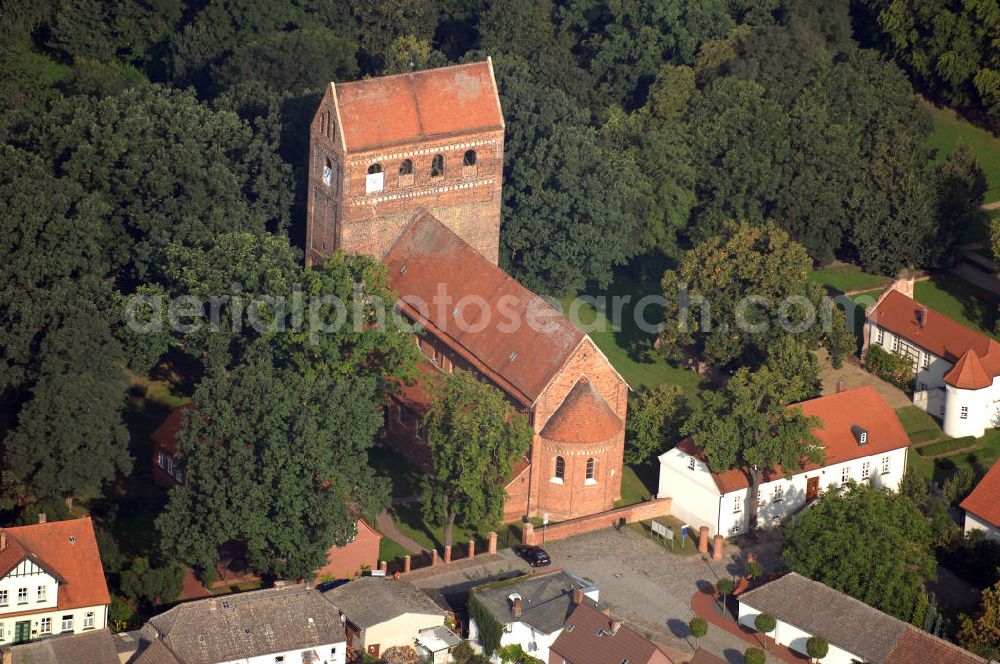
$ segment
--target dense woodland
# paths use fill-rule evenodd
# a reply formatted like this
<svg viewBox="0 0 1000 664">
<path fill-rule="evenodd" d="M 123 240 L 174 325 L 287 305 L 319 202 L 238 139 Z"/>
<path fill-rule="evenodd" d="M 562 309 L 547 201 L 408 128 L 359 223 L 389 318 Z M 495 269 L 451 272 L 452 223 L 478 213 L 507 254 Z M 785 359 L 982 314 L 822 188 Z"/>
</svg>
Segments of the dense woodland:
<svg viewBox="0 0 1000 664">
<path fill-rule="evenodd" d="M 182 561 L 208 574 L 218 546 L 231 538 L 247 541 L 252 568 L 273 577 L 308 575 L 329 545 L 350 539 L 352 510 L 375 513 L 388 502 L 388 486 L 366 464 L 385 392 L 413 369 L 414 350 L 404 334 L 370 326 L 323 336 L 318 348 L 303 333 L 246 331 L 242 334 L 134 334 L 121 324 L 124 298 L 132 294 L 226 294 L 235 281 L 249 295 L 286 295 L 296 283 L 307 293 L 355 298 L 389 294 L 375 261 L 339 256 L 312 270 L 301 267 L 308 126 L 326 83 L 492 57 L 507 123 L 501 266 L 542 294 L 564 295 L 607 285 L 618 267 L 675 264 L 664 283 L 696 282 L 702 257 L 735 262 L 749 233 L 765 253 L 780 245 L 791 257 L 790 274 L 738 274 L 740 288 L 759 285 L 814 297 L 795 274 L 838 257 L 876 273 L 946 266 L 987 185 L 970 151 L 959 149 L 938 164 L 924 145 L 931 123 L 916 94 L 954 106 L 976 122 L 996 128 L 1000 115 L 997 2 L 813 1 L 809 0 L 283 0 L 3 0 L 0 4 L 0 282 L 3 505 L 16 518 L 57 501 L 94 500 L 144 459 L 131 459 L 123 413 L 129 371 L 143 377 L 165 357 L 185 358 L 199 412 L 180 437 L 191 481 L 174 491 L 159 521 L 160 553 L 122 573 L 121 589 L 142 602 L 169 595 L 165 560 Z M 695 336 L 666 340 L 667 353 L 693 349 L 723 366 L 763 372 L 802 369 L 802 348 L 765 353 L 773 339 L 754 342 Z M 664 392 L 643 396 L 646 457 L 680 420 L 677 396 Z M 836 357 L 852 350 L 844 340 L 809 333 L 805 346 L 825 344 Z M 229 501 L 235 478 L 245 501 Z"/>
</svg>

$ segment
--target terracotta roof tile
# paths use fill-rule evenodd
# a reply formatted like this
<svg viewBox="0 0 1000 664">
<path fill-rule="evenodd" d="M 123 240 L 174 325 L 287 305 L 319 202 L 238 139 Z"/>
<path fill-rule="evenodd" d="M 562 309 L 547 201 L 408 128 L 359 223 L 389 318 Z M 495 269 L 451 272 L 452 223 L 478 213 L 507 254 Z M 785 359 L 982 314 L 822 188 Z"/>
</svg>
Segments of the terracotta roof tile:
<svg viewBox="0 0 1000 664">
<path fill-rule="evenodd" d="M 910 440 L 894 411 L 872 386 L 866 386 L 794 404 L 789 408 L 799 407 L 805 415 L 818 417 L 823 423 L 823 428 L 814 431 L 825 450 L 825 466 L 840 463 L 848 460 L 874 455 L 909 446 Z M 716 484 L 722 494 L 750 487 L 746 471 L 733 469 L 720 473 L 712 473 Z M 677 449 L 706 461 L 706 457 L 690 437 L 678 442 Z M 858 445 L 851 429 L 852 425 L 859 425 L 868 432 L 868 442 L 864 445 Z M 783 470 L 779 467 L 764 472 L 764 481 L 770 481 L 783 476 Z M 823 467 L 819 464 L 807 463 L 800 472 Z"/>
<path fill-rule="evenodd" d="M 957 388 L 974 390 L 989 387 L 992 383 L 992 377 L 987 374 L 974 349 L 969 348 L 952 368 L 944 377 L 945 382 Z"/>
<path fill-rule="evenodd" d="M 1000 462 L 996 462 L 970 494 L 959 506 L 1000 529 Z"/>
<path fill-rule="evenodd" d="M 619 627 L 615 633 L 611 634 L 613 619 L 606 616 L 589 602 L 585 601 L 574 609 L 566 621 L 566 626 L 549 649 L 569 664 L 620 664 L 624 661 L 634 664 L 645 664 L 651 662 L 669 664 L 667 657 L 652 643 L 628 627 L 618 623 Z"/>
<path fill-rule="evenodd" d="M 400 306 L 410 316 L 525 406 L 533 404 L 586 336 L 545 301 L 494 265 L 428 212 L 420 210 L 384 258 L 392 288 L 400 297 Z M 442 291 L 448 297 L 444 300 L 436 299 Z"/>
<path fill-rule="evenodd" d="M 950 362 L 955 362 L 969 350 L 974 350 L 988 376 L 992 379 L 1000 374 L 1000 343 L 984 335 L 970 329 L 939 312 L 923 305 L 897 291 L 893 290 L 888 292 L 869 314 L 869 320 L 881 327 L 910 341 L 933 354 Z M 918 317 L 924 318 L 922 325 Z"/>
<path fill-rule="evenodd" d="M 902 635 L 889 655 L 885 660 L 884 664 L 984 664 L 988 661 L 963 649 L 958 646 L 911 626 Z"/>
<path fill-rule="evenodd" d="M 110 604 L 110 598 L 90 516 L 78 519 L 2 529 L 7 537 L 7 546 L 0 554 L 0 567 L 8 571 L 27 556 L 36 556 L 42 567 L 50 570 L 63 580 L 59 583 L 57 609 L 69 609 Z M 27 611 L 5 616 L 9 617 L 33 612 Z"/>
<path fill-rule="evenodd" d="M 346 149 L 350 152 L 397 145 L 433 138 L 503 128 L 504 124 L 491 61 L 480 62 L 333 85 Z"/>
<path fill-rule="evenodd" d="M 595 443 L 609 440 L 621 432 L 623 424 L 621 420 L 597 391 L 587 377 L 583 376 L 569 392 L 559 407 L 548 420 L 541 432 L 542 436 L 550 440 L 569 443 Z"/>
<path fill-rule="evenodd" d="M 703 649 L 698 648 L 695 653 L 689 664 L 727 664 L 727 661 Z"/>
<path fill-rule="evenodd" d="M 194 408 L 194 402 L 189 402 L 174 409 L 167 417 L 159 427 L 150 434 L 150 439 L 159 447 L 172 456 L 176 456 L 178 452 L 176 441 L 176 437 L 182 427 L 184 413 L 188 410 Z"/>
</svg>

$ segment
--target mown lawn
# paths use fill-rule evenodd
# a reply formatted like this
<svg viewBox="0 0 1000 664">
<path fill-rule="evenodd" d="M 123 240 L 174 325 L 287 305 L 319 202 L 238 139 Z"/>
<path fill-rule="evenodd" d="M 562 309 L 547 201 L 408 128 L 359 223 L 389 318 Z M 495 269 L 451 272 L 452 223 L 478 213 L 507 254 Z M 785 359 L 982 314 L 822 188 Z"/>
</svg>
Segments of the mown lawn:
<svg viewBox="0 0 1000 664">
<path fill-rule="evenodd" d="M 624 466 L 622 472 L 621 499 L 615 502 L 615 507 L 621 507 L 631 505 L 650 500 L 657 489 L 658 483 L 658 468 L 655 461 L 640 467 Z"/>
<path fill-rule="evenodd" d="M 931 460 L 923 457 L 911 450 L 908 454 L 908 466 L 910 470 L 941 485 L 953 474 L 959 466 L 971 466 L 978 476 L 984 474 L 1000 457 L 1000 430 L 991 429 L 981 438 L 976 441 L 978 445 L 975 449 L 950 456 Z"/>
<path fill-rule="evenodd" d="M 939 424 L 934 418 L 916 406 L 909 406 L 896 410 L 896 414 L 913 444 L 922 444 L 938 440 L 946 437 Z"/>
<path fill-rule="evenodd" d="M 663 308 L 648 298 L 661 296 L 658 277 L 639 278 L 620 272 L 606 291 L 593 291 L 580 295 L 578 299 L 567 297 L 560 301 L 563 313 L 581 330 L 588 333 L 594 342 L 633 389 L 651 388 L 666 383 L 680 385 L 694 406 L 699 403 L 698 395 L 705 386 L 701 377 L 694 372 L 667 361 L 654 350 L 658 324 L 663 322 Z"/>
<path fill-rule="evenodd" d="M 444 546 L 444 527 L 429 524 L 424 520 L 418 502 L 406 505 L 396 505 L 390 508 L 390 512 L 396 525 L 402 533 L 427 549 L 437 548 L 440 552 Z M 465 546 L 471 538 L 480 541 L 486 540 L 491 529 L 487 528 L 480 530 L 465 528 L 456 524 L 453 530 L 453 547 Z M 520 527 L 516 524 L 498 526 L 496 531 L 498 535 L 498 548 L 505 548 L 520 543 Z"/>
<path fill-rule="evenodd" d="M 955 148 L 960 141 L 970 146 L 987 176 L 990 188 L 986 194 L 986 202 L 1000 200 L 1000 138 L 994 136 L 987 131 L 974 126 L 959 117 L 949 109 L 932 107 L 928 103 L 927 107 L 934 119 L 934 130 L 927 142 L 928 147 L 937 151 L 936 159 L 942 159 Z"/>
<path fill-rule="evenodd" d="M 384 536 L 380 539 L 379 552 L 379 560 L 390 561 L 402 558 L 407 555 L 411 555 L 410 551 L 405 548 L 394 540 Z"/>
<path fill-rule="evenodd" d="M 852 291 L 884 288 L 891 281 L 888 277 L 866 273 L 860 267 L 850 264 L 834 264 L 812 271 L 807 279 L 811 282 L 818 283 L 826 287 L 828 291 L 836 293 L 843 293 Z"/>
<path fill-rule="evenodd" d="M 973 286 L 963 280 L 950 276 L 938 276 L 931 280 L 916 282 L 915 287 L 915 299 L 931 308 L 944 314 L 970 328 L 994 338 L 1000 339 L 994 332 L 997 316 L 998 298 L 993 294 Z"/>
</svg>

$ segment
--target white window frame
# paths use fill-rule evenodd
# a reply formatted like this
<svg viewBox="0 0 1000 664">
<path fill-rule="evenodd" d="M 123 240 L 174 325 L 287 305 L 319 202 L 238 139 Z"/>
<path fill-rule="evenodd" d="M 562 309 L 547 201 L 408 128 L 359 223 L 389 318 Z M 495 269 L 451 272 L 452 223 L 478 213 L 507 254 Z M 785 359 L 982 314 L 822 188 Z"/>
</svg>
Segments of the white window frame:
<svg viewBox="0 0 1000 664">
<path fill-rule="evenodd" d="M 28 587 L 23 587 L 18 589 L 17 602 L 18 605 L 28 604 Z"/>
<path fill-rule="evenodd" d="M 734 494 L 733 513 L 736 514 L 741 514 L 743 505 L 743 496 L 736 494 L 735 496 Z"/>
<path fill-rule="evenodd" d="M 929 353 L 924 352 L 922 358 L 922 365 L 925 369 L 929 367 L 930 357 Z"/>
<path fill-rule="evenodd" d="M 965 420 L 969 419 L 968 418 L 969 410 L 967 406 L 962 406 L 960 410 L 960 419 Z"/>
<path fill-rule="evenodd" d="M 887 455 L 882 457 L 881 462 L 881 475 L 888 475 L 891 471 L 891 457 Z"/>
<path fill-rule="evenodd" d="M 83 629 L 93 629 L 95 621 L 95 611 L 89 611 L 84 615 L 83 625 Z"/>
<path fill-rule="evenodd" d="M 73 631 L 74 627 L 74 616 L 70 614 L 71 615 L 63 615 L 61 619 L 61 632 Z"/>
<path fill-rule="evenodd" d="M 845 484 L 849 482 L 851 478 L 851 474 L 849 465 L 845 465 L 841 471 L 841 483 Z"/>
<path fill-rule="evenodd" d="M 0 606 L 9 606 L 9 598 L 7 590 L 0 590 Z"/>
<path fill-rule="evenodd" d="M 36 601 L 41 603 L 47 601 L 47 586 L 43 585 L 37 586 L 36 597 Z"/>
<path fill-rule="evenodd" d="M 692 471 L 696 469 L 696 462 L 697 464 L 695 457 L 691 456 L 688 460 L 688 469 Z"/>
<path fill-rule="evenodd" d="M 884 345 L 884 328 L 877 328 L 877 334 L 876 343 L 880 345 Z"/>
<path fill-rule="evenodd" d="M 861 480 L 869 480 L 871 473 L 871 465 L 870 461 L 865 461 L 862 463 L 861 474 Z"/>
<path fill-rule="evenodd" d="M 40 622 L 40 634 L 51 634 L 52 630 L 52 617 L 43 617 Z"/>
<path fill-rule="evenodd" d="M 772 503 L 778 503 L 783 502 L 784 488 L 781 484 L 774 487 L 772 494 Z"/>
</svg>

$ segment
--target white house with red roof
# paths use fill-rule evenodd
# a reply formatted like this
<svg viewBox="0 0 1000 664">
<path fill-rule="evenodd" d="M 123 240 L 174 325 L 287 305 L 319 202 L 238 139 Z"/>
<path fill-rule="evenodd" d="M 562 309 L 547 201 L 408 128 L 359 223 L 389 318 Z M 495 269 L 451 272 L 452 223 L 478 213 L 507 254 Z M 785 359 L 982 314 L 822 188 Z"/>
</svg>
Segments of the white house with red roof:
<svg viewBox="0 0 1000 664">
<path fill-rule="evenodd" d="M 776 525 L 819 496 L 821 491 L 841 486 L 849 481 L 870 482 L 896 490 L 905 471 L 907 451 L 910 441 L 894 411 L 873 387 L 866 386 L 801 402 L 789 407 L 800 408 L 805 415 L 818 417 L 823 427 L 814 431 L 825 451 L 824 464 L 808 463 L 787 478 L 781 468 L 766 469 L 758 494 L 758 525 L 762 527 Z M 728 536 L 746 532 L 749 527 L 750 482 L 748 471 L 733 469 L 718 473 L 710 471 L 707 457 L 691 438 L 686 438 L 659 457 L 660 465 L 658 496 L 672 496 L 672 514 L 696 528 L 708 525 L 710 532 Z"/>
<path fill-rule="evenodd" d="M 962 501 L 961 506 L 965 513 L 964 524 L 964 532 L 967 534 L 975 530 L 983 531 L 987 539 L 1000 542 L 1000 463 L 995 463 L 966 499 Z"/>
<path fill-rule="evenodd" d="M 892 284 L 868 311 L 864 334 L 864 352 L 872 346 L 879 346 L 888 352 L 907 357 L 912 361 L 915 375 L 913 403 L 930 414 L 942 419 L 944 432 L 953 437 L 982 436 L 987 428 L 996 428 L 1000 414 L 1000 343 L 959 323 L 913 299 L 913 279 L 901 279 Z"/>
<path fill-rule="evenodd" d="M 105 628 L 110 599 L 91 519 L 87 518 L 0 529 L 0 645 L 26 642 L 59 634 L 72 634 Z"/>
</svg>

